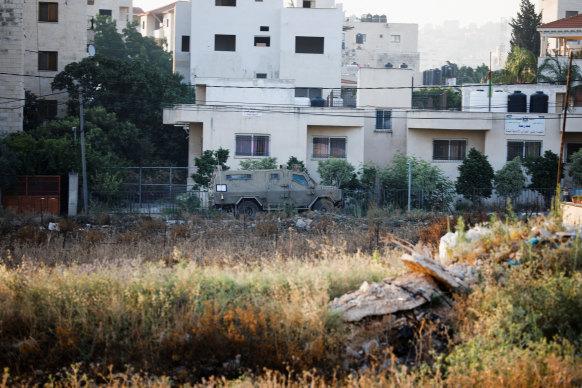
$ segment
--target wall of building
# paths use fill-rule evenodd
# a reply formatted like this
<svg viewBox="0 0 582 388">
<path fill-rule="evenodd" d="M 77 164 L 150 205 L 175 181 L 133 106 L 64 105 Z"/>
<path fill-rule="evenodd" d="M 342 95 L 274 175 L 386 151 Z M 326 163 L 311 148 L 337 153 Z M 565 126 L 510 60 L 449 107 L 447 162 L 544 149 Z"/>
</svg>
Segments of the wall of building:
<svg viewBox="0 0 582 388">
<path fill-rule="evenodd" d="M 255 78 L 256 73 L 266 73 L 268 78 L 279 78 L 280 22 L 280 16 L 281 4 L 269 1 L 259 2 L 238 1 L 236 7 L 222 6 L 215 6 L 215 0 L 198 1 L 192 12 L 191 25 L 192 30 L 191 39 L 191 81 L 198 77 L 205 78 L 213 77 L 228 78 Z M 230 35 L 236 35 L 236 51 L 215 51 L 215 34 Z M 270 36 L 270 47 L 254 47 L 254 36 Z M 270 31 L 260 31 L 261 26 L 268 26 Z"/>
<path fill-rule="evenodd" d="M 382 107 L 398 109 L 406 109 L 411 107 L 412 95 L 412 81 L 413 69 L 385 68 L 360 68 L 357 77 L 358 86 L 357 99 L 357 107 Z M 382 89 L 373 89 L 375 88 L 384 88 Z"/>
<path fill-rule="evenodd" d="M 566 17 L 566 11 L 577 11 L 578 13 L 582 13 L 582 3 L 577 0 L 538 0 L 537 8 L 538 12 L 542 12 L 542 22 L 543 24 L 558 20 Z"/>
<path fill-rule="evenodd" d="M 409 23 L 384 23 L 362 22 L 357 21 L 348 21 L 344 23 L 343 43 L 345 47 L 342 51 L 342 66 L 351 65 L 355 63 L 361 66 L 383 68 L 387 63 L 391 63 L 395 68 L 404 63 L 410 68 L 414 70 L 415 85 L 423 84 L 420 73 L 420 55 L 418 51 L 418 25 Z M 356 38 L 359 33 L 365 35 L 364 43 L 357 43 Z"/>
<path fill-rule="evenodd" d="M 87 7 L 86 2 L 79 1 L 57 0 L 58 4 L 58 22 L 38 22 L 38 2 L 25 2 L 24 31 L 25 37 L 24 70 L 24 88 L 31 91 L 38 97 L 44 97 L 48 100 L 58 100 L 58 115 L 65 115 L 68 95 L 57 91 L 53 92 L 50 86 L 54 76 L 64 69 L 67 64 L 79 61 L 87 56 L 87 30 L 90 25 L 87 24 Z M 38 70 L 38 51 L 56 51 L 58 55 L 58 66 L 56 71 L 48 70 Z M 94 3 L 99 4 L 99 0 Z"/>
<path fill-rule="evenodd" d="M 437 167 L 445 173 L 445 175 L 454 180 L 458 177 L 458 166 L 463 162 L 459 161 L 435 161 L 433 158 L 433 140 L 467 140 L 467 153 L 471 148 L 475 148 L 481 152 L 485 152 L 485 143 L 490 131 L 471 131 L 449 130 L 416 129 L 410 128 L 407 133 L 407 138 L 406 142 L 407 146 L 406 155 L 413 156 L 431 162 L 431 164 Z"/>
<path fill-rule="evenodd" d="M 210 105 L 235 105 L 260 108 L 263 105 L 267 106 L 282 105 L 287 106 L 294 105 L 295 101 L 294 94 L 295 83 L 291 80 L 265 79 L 234 79 L 212 78 L 198 78 L 196 81 L 198 86 L 205 85 L 206 92 L 204 102 L 198 102 Z"/>
<path fill-rule="evenodd" d="M 180 74 L 184 77 L 184 83 L 190 83 L 190 51 L 182 51 L 182 36 L 191 36 L 191 28 L 190 24 L 191 12 L 191 3 L 188 1 L 180 1 L 176 3 L 172 33 L 174 43 L 172 47 L 173 57 L 173 72 Z M 190 39 L 190 50 L 192 45 L 192 36 Z"/>
<path fill-rule="evenodd" d="M 402 110 L 392 110 L 392 131 L 378 131 L 375 127 L 376 121 L 373 114 L 368 114 L 367 116 L 364 133 L 365 138 L 364 151 L 364 163 L 377 165 L 382 167 L 390 164 L 397 153 L 406 153 L 407 131 L 406 111 Z"/>
<path fill-rule="evenodd" d="M 23 22 L 24 0 L 9 1 L 3 0 L 0 2 L 2 10 L 0 13 L 0 69 L 6 74 L 0 75 L 0 132 L 14 132 L 22 129 L 22 120 L 24 100 L 24 78 L 22 75 L 24 71 L 24 27 Z"/>
<path fill-rule="evenodd" d="M 342 10 L 340 4 L 337 8 L 321 9 L 293 8 L 282 8 L 281 17 L 280 74 L 280 79 L 294 79 L 297 87 L 305 87 L 326 88 L 322 94 L 325 99 L 331 89 L 339 89 L 341 85 L 341 36 Z M 295 40 L 296 36 L 324 37 L 324 54 L 311 54 L 295 53 Z"/>
</svg>

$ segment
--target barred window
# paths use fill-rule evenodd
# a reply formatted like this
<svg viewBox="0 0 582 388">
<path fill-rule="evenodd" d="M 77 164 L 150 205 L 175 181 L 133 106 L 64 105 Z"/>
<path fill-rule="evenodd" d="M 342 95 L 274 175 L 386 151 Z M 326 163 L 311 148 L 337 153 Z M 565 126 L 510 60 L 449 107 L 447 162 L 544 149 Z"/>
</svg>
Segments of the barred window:
<svg viewBox="0 0 582 388">
<path fill-rule="evenodd" d="M 313 138 L 312 159 L 342 158 L 346 158 L 346 147 L 347 139 L 344 137 L 326 137 L 318 136 Z"/>
<path fill-rule="evenodd" d="M 376 110 L 376 130 L 391 130 L 392 128 L 391 117 L 391 110 Z"/>
<path fill-rule="evenodd" d="M 466 156 L 467 142 L 466 140 L 447 139 L 440 140 L 433 140 L 433 160 L 438 161 L 460 161 L 464 160 Z"/>
<path fill-rule="evenodd" d="M 517 141 L 513 140 L 507 142 L 507 161 L 511 161 L 517 157 L 524 158 L 533 158 L 541 156 L 541 141 Z"/>
<path fill-rule="evenodd" d="M 269 145 L 270 141 L 270 137 L 265 135 L 236 135 L 235 140 L 236 145 L 235 148 L 235 156 L 269 156 L 270 154 Z"/>
</svg>

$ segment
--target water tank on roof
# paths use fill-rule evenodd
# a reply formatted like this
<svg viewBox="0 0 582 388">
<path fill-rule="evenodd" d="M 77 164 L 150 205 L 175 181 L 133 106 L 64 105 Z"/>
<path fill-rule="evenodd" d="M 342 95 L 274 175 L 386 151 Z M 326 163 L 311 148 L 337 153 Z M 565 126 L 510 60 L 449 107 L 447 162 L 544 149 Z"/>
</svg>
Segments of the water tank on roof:
<svg viewBox="0 0 582 388">
<path fill-rule="evenodd" d="M 488 112 L 489 102 L 487 92 L 483 89 L 478 89 L 470 92 L 469 111 L 476 112 Z"/>
<path fill-rule="evenodd" d="M 380 15 L 380 23 L 387 23 L 387 16 L 385 15 Z"/>
<path fill-rule="evenodd" d="M 543 91 L 538 91 L 530 96 L 530 113 L 548 113 L 548 103 L 549 97 Z"/>
<path fill-rule="evenodd" d="M 380 16 L 376 14 L 374 16 L 373 14 L 372 21 L 376 23 L 380 22 Z"/>
<path fill-rule="evenodd" d="M 325 99 L 324 99 L 321 97 L 314 97 L 316 98 L 312 98 L 310 102 L 311 102 L 311 107 L 324 107 L 325 105 Z"/>
<path fill-rule="evenodd" d="M 400 68 L 404 68 L 402 69 L 407 68 L 408 68 L 408 65 L 406 63 L 402 63 L 400 66 Z"/>
<path fill-rule="evenodd" d="M 372 22 L 373 17 L 372 14 L 367 14 L 366 17 L 366 22 Z"/>
<path fill-rule="evenodd" d="M 514 93 L 510 94 L 507 101 L 508 105 L 508 112 L 523 113 L 527 112 L 527 96 L 520 91 L 514 91 Z"/>
<path fill-rule="evenodd" d="M 389 62 L 385 64 L 385 68 L 393 68 L 393 64 Z"/>
<path fill-rule="evenodd" d="M 507 112 L 508 93 L 502 90 L 494 90 L 491 99 L 491 111 L 494 112 Z"/>
</svg>

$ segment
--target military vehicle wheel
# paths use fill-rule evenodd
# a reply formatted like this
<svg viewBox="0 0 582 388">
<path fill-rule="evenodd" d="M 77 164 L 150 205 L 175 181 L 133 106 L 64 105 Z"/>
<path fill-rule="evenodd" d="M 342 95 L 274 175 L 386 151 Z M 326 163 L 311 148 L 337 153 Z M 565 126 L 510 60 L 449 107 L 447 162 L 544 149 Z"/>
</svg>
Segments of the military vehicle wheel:
<svg viewBox="0 0 582 388">
<path fill-rule="evenodd" d="M 311 208 L 315 211 L 328 212 L 333 211 L 334 207 L 333 202 L 326 198 L 322 198 L 315 202 L 315 204 Z"/>
<path fill-rule="evenodd" d="M 241 215 L 243 215 L 250 218 L 254 218 L 259 210 L 259 208 L 255 202 L 247 200 L 245 200 L 240 203 L 237 207 L 237 212 Z"/>
</svg>

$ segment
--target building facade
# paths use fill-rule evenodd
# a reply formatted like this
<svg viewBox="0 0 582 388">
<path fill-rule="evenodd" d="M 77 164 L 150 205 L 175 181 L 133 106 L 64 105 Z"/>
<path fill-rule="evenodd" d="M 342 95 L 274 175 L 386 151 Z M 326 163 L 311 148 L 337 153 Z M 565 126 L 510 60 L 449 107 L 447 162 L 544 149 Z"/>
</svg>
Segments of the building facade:
<svg viewBox="0 0 582 388">
<path fill-rule="evenodd" d="M 191 26 L 190 22 L 191 14 L 191 1 L 178 1 L 162 7 L 139 14 L 139 29 L 142 35 L 152 37 L 166 50 L 172 53 L 173 59 L 173 71 L 183 76 L 183 83 L 190 83 L 190 46 Z"/>
<path fill-rule="evenodd" d="M 20 101 L 20 107 L 16 106 L 12 115 L 19 123 L 3 126 L 3 130 L 17 131 L 22 129 L 22 111 L 25 90 L 29 91 L 42 100 L 41 112 L 44 117 L 49 118 L 65 114 L 68 95 L 62 91 L 52 91 L 50 85 L 54 77 L 70 63 L 79 61 L 88 55 L 88 45 L 93 43 L 95 15 L 106 15 L 117 21 L 118 30 L 121 31 L 131 19 L 132 12 L 132 0 L 86 0 L 78 1 L 60 0 L 29 2 L 23 0 L 3 1 L 1 13 L 10 12 L 10 24 L 1 23 L 0 32 L 1 50 L 7 50 L 6 67 L 14 70 L 0 76 L 0 85 L 11 85 L 10 93 Z M 21 32 L 20 38 L 15 37 L 16 30 Z M 19 11 L 22 17 L 16 17 Z"/>
<path fill-rule="evenodd" d="M 350 17 L 345 20 L 343 25 L 342 50 L 342 66 L 354 65 L 376 68 L 388 66 L 398 68 L 402 67 L 414 69 L 414 85 L 419 85 L 423 82 L 420 78 L 420 55 L 418 51 L 418 25 L 410 23 L 393 23 L 388 21 L 386 15 L 364 15 L 360 18 Z"/>
<path fill-rule="evenodd" d="M 582 13 L 582 2 L 575 0 L 538 0 L 537 7 L 537 11 L 542 13 L 542 23 L 545 24 L 557 20 L 574 16 Z"/>
</svg>

